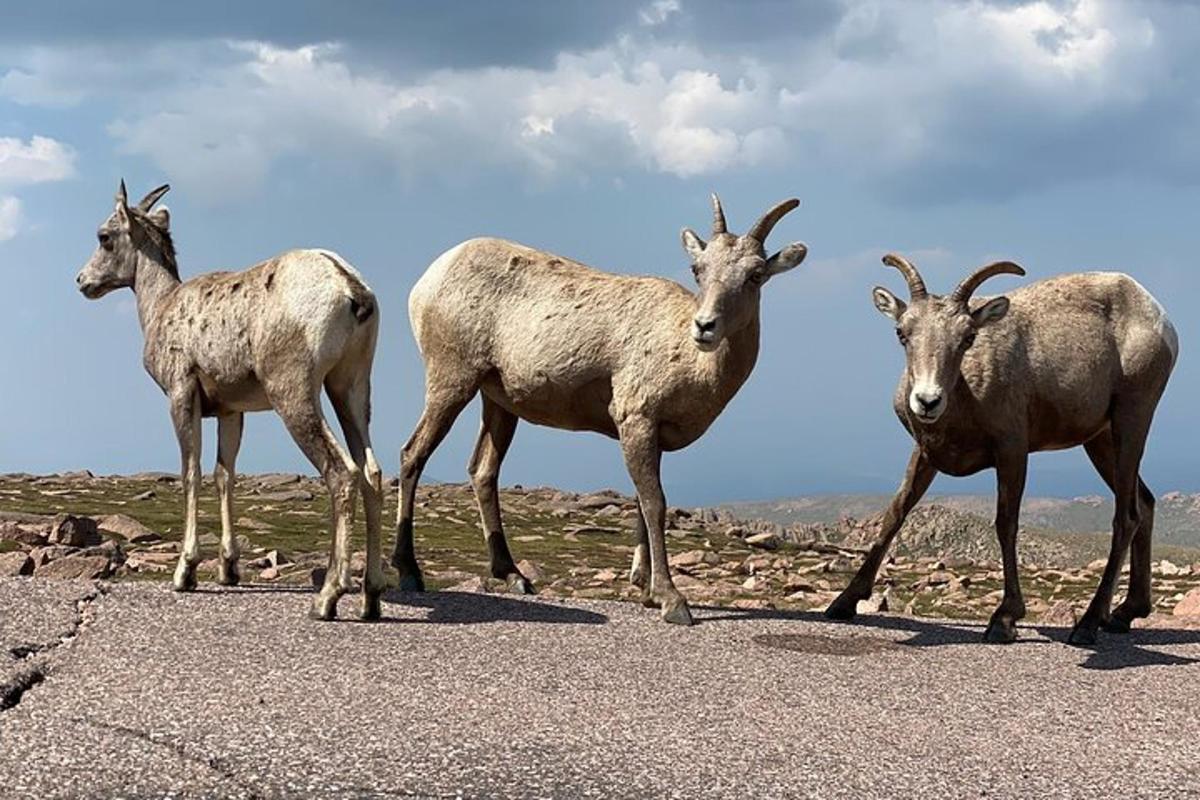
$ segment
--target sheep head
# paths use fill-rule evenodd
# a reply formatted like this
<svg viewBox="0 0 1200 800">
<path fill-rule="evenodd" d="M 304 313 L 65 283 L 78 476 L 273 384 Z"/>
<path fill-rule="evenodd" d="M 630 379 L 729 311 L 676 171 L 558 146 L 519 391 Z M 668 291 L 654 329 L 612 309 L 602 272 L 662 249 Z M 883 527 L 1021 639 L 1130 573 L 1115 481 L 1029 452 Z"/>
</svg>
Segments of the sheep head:
<svg viewBox="0 0 1200 800">
<path fill-rule="evenodd" d="M 890 254 L 883 257 L 883 263 L 900 271 L 908 283 L 910 298 L 907 304 L 881 285 L 873 288 L 873 300 L 877 310 L 896 323 L 896 334 L 906 354 L 906 367 L 910 388 L 907 404 L 915 419 L 924 424 L 934 423 L 946 411 L 952 389 L 958 378 L 963 358 L 974 343 L 979 329 L 1004 317 L 1009 307 L 1009 300 L 1003 296 L 991 298 L 972 309 L 970 302 L 973 293 L 984 280 L 999 274 L 1025 275 L 1025 270 L 1013 262 L 1001 261 L 983 266 L 962 281 L 950 295 L 942 296 L 929 294 L 916 267 L 900 255 Z"/>
<path fill-rule="evenodd" d="M 691 229 L 682 230 L 683 246 L 692 262 L 692 270 L 700 290 L 697 307 L 691 327 L 691 337 L 698 348 L 704 351 L 714 351 L 726 337 L 742 329 L 754 319 L 758 312 L 761 288 L 771 277 L 793 268 L 801 263 L 807 254 L 807 247 L 801 243 L 790 244 L 768 258 L 764 245 L 767 236 L 782 217 L 799 205 L 799 200 L 789 199 L 774 206 L 755 223 L 748 232 L 740 236 L 729 233 L 720 199 L 712 194 L 713 219 L 711 236 L 706 243 Z"/>
<path fill-rule="evenodd" d="M 88 299 L 96 299 L 115 289 L 134 286 L 137 262 L 137 252 L 149 237 L 170 249 L 169 255 L 173 263 L 174 254 L 169 241 L 169 211 L 164 207 L 152 211 L 153 206 L 170 188 L 165 184 L 151 191 L 138 204 L 131 206 L 128 202 L 125 184 L 122 179 L 116 195 L 114 209 L 97 230 L 98 246 L 76 278 L 78 288 Z"/>
</svg>

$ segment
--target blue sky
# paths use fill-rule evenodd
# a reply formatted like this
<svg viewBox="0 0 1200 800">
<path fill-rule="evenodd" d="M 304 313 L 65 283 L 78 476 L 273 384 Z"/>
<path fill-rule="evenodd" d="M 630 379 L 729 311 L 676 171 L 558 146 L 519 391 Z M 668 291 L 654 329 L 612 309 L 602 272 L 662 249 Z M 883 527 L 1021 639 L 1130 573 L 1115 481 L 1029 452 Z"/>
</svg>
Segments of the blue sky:
<svg viewBox="0 0 1200 800">
<path fill-rule="evenodd" d="M 1200 325 L 1195 259 L 1200 176 L 1200 6 L 1176 2 L 816 2 L 746 1 L 355 3 L 166 3 L 67 2 L 10 7 L 0 34 L 0 389 L 0 471 L 88 468 L 98 472 L 174 469 L 179 461 L 163 398 L 140 364 L 141 337 L 129 292 L 88 303 L 72 284 L 122 176 L 137 196 L 165 180 L 183 274 L 248 266 L 288 247 L 335 248 L 363 272 L 383 303 L 382 341 L 376 363 L 374 440 L 390 472 L 421 408 L 422 371 L 405 315 L 407 291 L 435 255 L 470 235 L 500 235 L 616 271 L 691 279 L 677 232 L 708 224 L 708 192 L 720 192 L 734 230 L 742 230 L 774 201 L 798 195 L 803 205 L 777 227 L 771 245 L 805 240 L 810 258 L 764 290 L 762 354 L 751 380 L 702 440 L 665 460 L 664 479 L 670 500 L 683 504 L 825 492 L 889 492 L 899 479 L 911 444 L 889 405 L 903 355 L 868 299 L 872 284 L 903 285 L 878 259 L 888 249 L 907 253 L 942 292 L 983 261 L 1003 256 L 1025 265 L 1031 280 L 1078 269 L 1128 270 L 1164 302 L 1180 333 L 1183 354 L 1153 429 L 1143 472 L 1154 490 L 1200 490 L 1194 419 L 1200 388 L 1189 350 Z M 521 426 L 501 478 L 505 484 L 630 488 L 616 446 L 601 437 Z M 250 416 L 238 467 L 248 471 L 309 469 L 274 416 Z M 1068 495 L 1103 491 L 1081 451 L 1035 457 L 1029 493 Z M 427 475 L 461 479 L 479 420 L 471 406 L 430 464 Z M 971 479 L 939 479 L 934 492 L 992 491 L 991 473 Z M 997 293 L 1018 280 L 1000 277 L 988 289 Z"/>
</svg>

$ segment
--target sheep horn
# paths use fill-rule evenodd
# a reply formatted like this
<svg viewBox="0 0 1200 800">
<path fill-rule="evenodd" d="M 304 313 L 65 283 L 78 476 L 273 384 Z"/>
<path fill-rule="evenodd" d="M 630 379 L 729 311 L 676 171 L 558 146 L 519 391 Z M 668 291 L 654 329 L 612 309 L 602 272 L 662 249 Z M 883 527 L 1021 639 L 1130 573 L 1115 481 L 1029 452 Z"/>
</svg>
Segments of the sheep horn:
<svg viewBox="0 0 1200 800">
<path fill-rule="evenodd" d="M 904 276 L 909 288 L 911 300 L 918 300 L 927 297 L 927 291 L 924 281 L 915 266 L 906 259 L 897 254 L 889 253 L 882 258 L 883 263 L 900 271 Z"/>
<path fill-rule="evenodd" d="M 792 198 L 779 203 L 763 215 L 744 236 L 755 239 L 761 243 L 765 243 L 767 237 L 773 228 L 782 217 L 800 205 L 799 199 Z"/>
<path fill-rule="evenodd" d="M 713 209 L 712 236 L 727 233 L 727 229 L 726 220 L 720 200 L 716 193 L 712 193 L 711 198 Z"/>
<path fill-rule="evenodd" d="M 164 184 L 150 192 L 138 203 L 137 208 L 144 213 L 149 212 L 153 206 L 164 195 L 170 190 L 170 184 Z"/>
<path fill-rule="evenodd" d="M 962 303 L 967 303 L 978 286 L 990 277 L 1000 274 L 1010 274 L 1023 276 L 1027 273 L 1021 266 L 1009 261 L 998 261 L 979 268 L 971 275 L 966 278 L 957 286 L 952 295 L 952 299 Z"/>
</svg>

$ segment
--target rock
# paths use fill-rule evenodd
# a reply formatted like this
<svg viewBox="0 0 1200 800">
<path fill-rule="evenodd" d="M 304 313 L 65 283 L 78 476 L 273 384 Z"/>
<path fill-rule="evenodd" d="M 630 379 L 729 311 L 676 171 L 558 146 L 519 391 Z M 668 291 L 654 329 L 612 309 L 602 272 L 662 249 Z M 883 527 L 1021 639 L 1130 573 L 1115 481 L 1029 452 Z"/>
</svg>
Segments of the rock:
<svg viewBox="0 0 1200 800">
<path fill-rule="evenodd" d="M 748 534 L 747 529 L 741 526 L 735 525 L 727 528 L 726 535 L 732 538 L 745 538 Z"/>
<path fill-rule="evenodd" d="M 35 565 L 35 569 L 53 561 L 77 553 L 79 549 L 71 546 L 63 545 L 50 545 L 42 547 L 36 548 L 31 551 L 29 555 L 33 560 Z"/>
<path fill-rule="evenodd" d="M 100 555 L 90 555 L 77 554 L 57 559 L 35 568 L 35 576 L 42 577 L 64 579 L 97 579 L 107 577 L 111 571 L 110 562 L 107 557 Z"/>
<path fill-rule="evenodd" d="M 256 481 L 260 487 L 269 488 L 276 488 L 299 483 L 302 479 L 302 476 L 298 474 L 270 474 L 259 476 Z"/>
<path fill-rule="evenodd" d="M 598 510 L 612 506 L 620 507 L 626 502 L 618 496 L 614 496 L 607 494 L 597 493 L 578 498 L 575 502 L 575 506 L 579 509 L 584 510 Z"/>
<path fill-rule="evenodd" d="M 885 589 L 884 593 L 874 593 L 869 599 L 857 601 L 856 612 L 866 614 L 883 613 L 888 611 L 891 600 L 891 594 L 890 589 Z"/>
<path fill-rule="evenodd" d="M 8 577 L 32 575 L 34 571 L 34 562 L 27 553 L 17 551 L 0 554 L 0 577 Z"/>
<path fill-rule="evenodd" d="M 15 541 L 28 546 L 41 546 L 47 543 L 50 530 L 50 523 L 38 524 L 23 523 L 9 520 L 0 521 L 0 539 Z"/>
<path fill-rule="evenodd" d="M 484 580 L 477 576 L 475 576 L 452 586 L 448 587 L 446 591 L 470 593 L 488 593 L 488 589 Z"/>
<path fill-rule="evenodd" d="M 134 544 L 139 544 L 160 541 L 163 536 L 150 529 L 137 520 L 124 514 L 112 514 L 97 519 L 96 523 L 99 530 L 119 536 L 127 542 Z"/>
<path fill-rule="evenodd" d="M 292 563 L 292 559 L 288 557 L 285 553 L 276 549 L 267 552 L 265 556 L 267 566 L 270 567 L 278 568 L 284 565 Z"/>
<path fill-rule="evenodd" d="M 75 481 L 90 481 L 96 476 L 88 470 L 77 470 L 60 473 L 56 476 L 59 480 Z"/>
<path fill-rule="evenodd" d="M 269 567 L 260 571 L 259 575 L 259 579 L 268 581 L 277 579 L 280 573 L 278 569 L 274 567 Z"/>
<path fill-rule="evenodd" d="M 47 541 L 51 544 L 58 544 L 75 547 L 86 547 L 100 544 L 103 540 L 98 531 L 96 521 L 89 517 L 81 517 L 69 514 L 59 514 L 54 519 Z"/>
<path fill-rule="evenodd" d="M 1200 586 L 1187 592 L 1184 596 L 1175 606 L 1172 612 L 1174 616 L 1189 617 L 1200 617 Z"/>
<path fill-rule="evenodd" d="M 1072 604 L 1066 600 L 1059 600 L 1052 604 L 1045 612 L 1040 615 L 1039 621 L 1043 624 L 1058 627 L 1073 627 L 1077 621 L 1076 613 Z"/>
<path fill-rule="evenodd" d="M 546 573 L 536 563 L 524 559 L 516 563 L 517 568 L 523 576 L 536 583 L 544 581 L 546 577 Z"/>
<path fill-rule="evenodd" d="M 763 589 L 767 584 L 766 579 L 761 577 L 753 575 L 749 577 L 741 584 L 742 588 L 748 591 L 757 591 Z"/>
<path fill-rule="evenodd" d="M 1154 571 L 1163 576 L 1177 576 L 1185 571 L 1169 560 L 1164 559 L 1154 566 Z"/>
<path fill-rule="evenodd" d="M 295 489 L 278 492 L 261 494 L 258 496 L 264 500 L 272 502 L 308 502 L 313 500 L 315 496 L 312 492 L 306 489 Z"/>
<path fill-rule="evenodd" d="M 1088 571 L 1096 573 L 1102 573 L 1107 564 L 1107 559 L 1101 558 L 1089 562 L 1086 568 Z"/>
<path fill-rule="evenodd" d="M 156 492 L 153 490 L 148 490 L 141 493 L 137 494 L 130 498 L 132 502 L 143 502 L 156 498 Z"/>
<path fill-rule="evenodd" d="M 701 565 L 716 565 L 720 560 L 716 553 L 698 549 L 676 554 L 669 558 L 668 562 L 671 567 L 693 567 Z"/>
<path fill-rule="evenodd" d="M 598 572 L 593 576 L 593 580 L 601 582 L 612 582 L 618 579 L 618 575 L 613 569 L 606 569 Z"/>
<path fill-rule="evenodd" d="M 780 539 L 773 533 L 767 532 L 752 535 L 746 538 L 745 542 L 752 547 L 768 550 L 774 550 L 778 548 L 780 544 Z"/>
</svg>

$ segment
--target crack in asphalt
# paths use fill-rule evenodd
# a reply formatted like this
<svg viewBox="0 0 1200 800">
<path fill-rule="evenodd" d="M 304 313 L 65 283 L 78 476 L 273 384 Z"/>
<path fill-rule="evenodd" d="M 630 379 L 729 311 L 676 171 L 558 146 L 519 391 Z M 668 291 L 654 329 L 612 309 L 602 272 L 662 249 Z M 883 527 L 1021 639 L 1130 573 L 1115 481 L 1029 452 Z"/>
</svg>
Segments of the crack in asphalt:
<svg viewBox="0 0 1200 800">
<path fill-rule="evenodd" d="M 248 800 L 263 800 L 263 796 L 242 782 L 233 769 L 221 757 L 211 757 L 190 753 L 182 742 L 161 738 L 156 738 L 148 731 L 116 723 L 105 722 L 83 718 L 77 718 L 73 721 L 128 737 L 169 750 L 181 759 L 204 767 L 217 773 L 220 777 L 237 785 L 246 794 L 240 795 Z"/>
<path fill-rule="evenodd" d="M 30 667 L 19 672 L 10 680 L 0 684 L 0 714 L 17 706 L 29 690 L 46 680 L 52 671 L 47 659 L 50 653 L 75 641 L 96 620 L 95 604 L 98 599 L 108 593 L 110 588 L 96 581 L 88 592 L 75 600 L 75 614 L 68 628 L 53 641 L 41 643 L 26 643 L 10 648 L 9 656 L 18 662 L 32 662 Z"/>
</svg>

